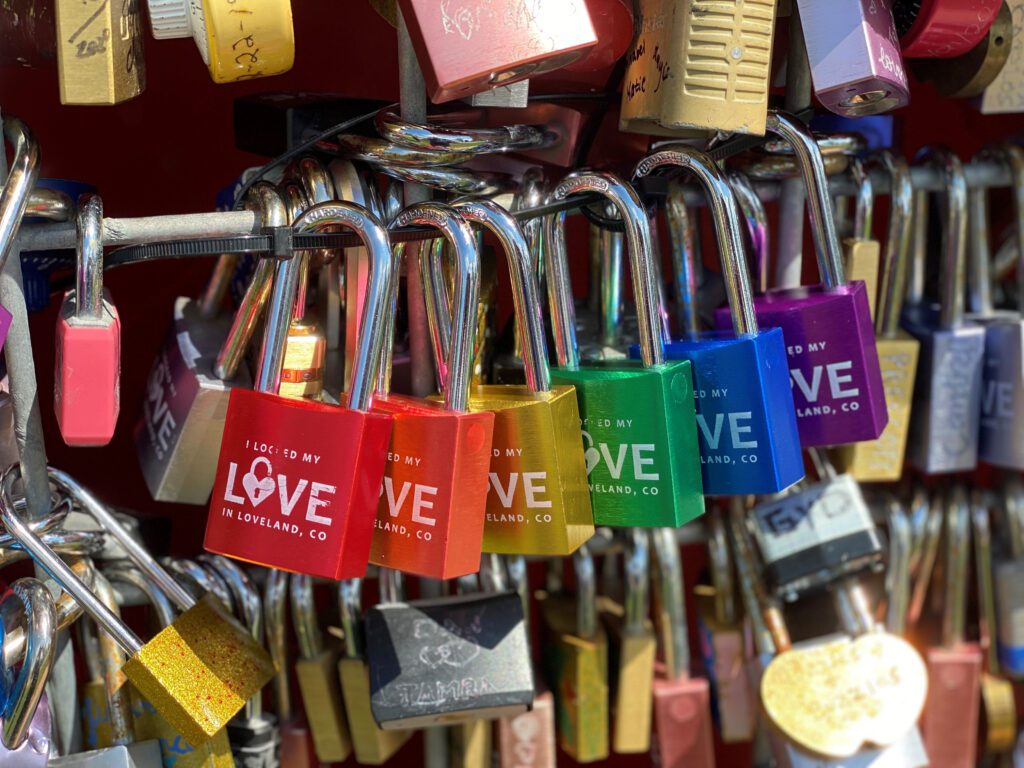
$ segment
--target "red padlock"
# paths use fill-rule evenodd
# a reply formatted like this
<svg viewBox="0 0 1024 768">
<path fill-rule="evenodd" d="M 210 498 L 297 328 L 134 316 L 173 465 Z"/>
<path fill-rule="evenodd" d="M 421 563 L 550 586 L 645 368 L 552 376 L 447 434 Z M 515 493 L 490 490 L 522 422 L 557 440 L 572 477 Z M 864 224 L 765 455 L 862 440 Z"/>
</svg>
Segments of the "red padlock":
<svg viewBox="0 0 1024 768">
<path fill-rule="evenodd" d="M 76 288 L 65 294 L 56 329 L 55 390 L 54 406 L 59 428 L 66 444 L 73 446 L 101 446 L 109 443 L 114 434 L 120 406 L 120 320 L 116 309 L 103 289 L 102 201 L 98 195 L 87 193 L 79 198 L 77 223 L 78 235 L 76 251 Z"/>
<path fill-rule="evenodd" d="M 455 251 L 455 289 L 452 304 L 452 331 L 446 366 L 439 361 L 439 371 L 445 371 L 443 406 L 403 396 L 377 397 L 374 409 L 394 416 L 394 426 L 373 536 L 370 561 L 376 565 L 432 578 L 449 579 L 479 571 L 494 421 L 493 412 L 468 413 L 468 406 L 476 332 L 480 273 L 475 237 L 465 219 L 449 206 L 437 203 L 423 203 L 407 207 L 396 219 L 396 226 L 430 226 L 439 229 Z M 420 261 L 429 258 L 429 245 L 421 249 Z"/>
<path fill-rule="evenodd" d="M 277 264 L 255 391 L 232 389 L 204 543 L 206 550 L 273 568 L 336 580 L 364 576 L 393 419 L 384 414 L 368 412 L 382 348 L 391 277 L 391 254 L 387 231 L 377 217 L 356 203 L 332 202 L 313 206 L 294 223 L 297 231 L 320 231 L 337 225 L 355 230 L 369 252 L 371 267 L 346 408 L 278 396 L 285 343 L 296 296 L 301 260 L 293 255 Z"/>
</svg>

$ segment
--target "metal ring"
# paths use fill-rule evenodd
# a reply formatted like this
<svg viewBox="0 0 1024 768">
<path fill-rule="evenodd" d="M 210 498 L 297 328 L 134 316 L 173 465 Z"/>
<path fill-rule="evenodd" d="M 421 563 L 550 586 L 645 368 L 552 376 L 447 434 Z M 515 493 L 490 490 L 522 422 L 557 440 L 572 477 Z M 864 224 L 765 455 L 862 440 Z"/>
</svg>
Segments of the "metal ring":
<svg viewBox="0 0 1024 768">
<path fill-rule="evenodd" d="M 321 141 L 316 144 L 317 149 L 352 160 L 381 164 L 414 167 L 426 167 L 443 166 L 461 163 L 471 159 L 471 155 L 447 151 L 414 148 L 393 143 L 384 139 L 353 134 L 342 134 L 337 136 L 335 142 Z"/>
<path fill-rule="evenodd" d="M 373 166 L 382 173 L 405 182 L 412 182 L 450 193 L 488 197 L 513 189 L 517 186 L 511 176 L 502 174 L 447 168 L 401 167 L 382 165 Z"/>
<path fill-rule="evenodd" d="M 800 166 L 792 156 L 778 155 L 767 155 L 765 156 L 753 156 L 748 164 L 737 166 L 739 170 L 752 179 L 760 181 L 776 181 L 794 178 L 801 176 Z M 834 176 L 845 172 L 849 166 L 849 157 L 841 153 L 822 154 L 826 175 Z"/>
<path fill-rule="evenodd" d="M 859 155 L 866 149 L 866 142 L 862 135 L 851 133 L 813 133 L 814 139 L 823 155 L 841 154 L 850 155 Z M 793 156 L 794 152 L 793 147 L 787 142 L 780 138 L 769 138 L 758 150 L 770 155 Z"/>
<path fill-rule="evenodd" d="M 450 128 L 435 124 L 416 124 L 404 120 L 394 113 L 383 109 L 375 118 L 376 128 L 385 139 L 396 144 L 420 150 L 442 151 L 470 155 L 476 155 L 542 148 L 551 143 L 554 134 L 529 125 L 514 125 L 495 128 Z"/>
</svg>

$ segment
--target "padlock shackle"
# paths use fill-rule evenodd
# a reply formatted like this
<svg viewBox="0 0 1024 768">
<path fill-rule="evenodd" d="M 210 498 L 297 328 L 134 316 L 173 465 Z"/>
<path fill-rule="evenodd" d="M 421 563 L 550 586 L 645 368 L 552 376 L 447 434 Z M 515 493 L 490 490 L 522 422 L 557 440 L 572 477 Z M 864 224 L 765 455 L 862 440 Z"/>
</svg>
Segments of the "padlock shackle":
<svg viewBox="0 0 1024 768">
<path fill-rule="evenodd" d="M 748 260 L 755 293 L 761 294 L 768 290 L 768 280 L 770 252 L 770 237 L 767 213 L 764 204 L 754 188 L 749 178 L 745 173 L 734 171 L 728 174 L 729 183 L 734 193 L 746 222 L 749 239 Z"/>
<path fill-rule="evenodd" d="M 214 372 L 218 379 L 227 381 L 234 378 L 260 318 L 270 296 L 275 265 L 273 260 L 264 258 L 258 260 L 252 277 L 240 302 L 227 335 L 218 352 Z M 246 195 L 245 208 L 258 213 L 263 227 L 280 227 L 289 225 L 289 215 L 284 202 L 276 187 L 268 182 L 261 181 L 254 183 Z"/>
<path fill-rule="evenodd" d="M 915 165 L 924 165 L 935 169 L 943 176 L 945 192 L 942 212 L 944 220 L 942 255 L 940 274 L 940 307 L 939 328 L 944 329 L 954 329 L 963 325 L 965 318 L 965 294 L 967 265 L 967 183 L 962 163 L 956 155 L 947 149 L 935 147 L 924 147 L 915 158 Z"/>
<path fill-rule="evenodd" d="M 550 142 L 549 132 L 538 126 L 516 124 L 494 128 L 472 128 L 426 123 L 420 124 L 404 120 L 391 110 L 386 108 L 378 112 L 375 118 L 375 126 L 382 138 L 399 145 L 418 149 L 462 154 L 467 161 L 472 155 L 499 153 L 539 148 Z"/>
<path fill-rule="evenodd" d="M 290 580 L 290 586 L 289 590 L 293 624 L 295 628 L 300 657 L 305 660 L 315 659 L 324 650 L 323 635 L 318 625 L 318 619 L 314 602 L 312 576 L 292 573 Z"/>
<path fill-rule="evenodd" d="M 33 133 L 20 119 L 11 115 L 3 115 L 3 138 L 13 146 L 13 158 L 9 168 L 7 177 L 0 192 L 0 271 L 4 267 L 15 243 L 30 195 L 37 182 L 39 170 L 39 148 Z"/>
<path fill-rule="evenodd" d="M 453 247 L 455 288 L 452 300 L 452 334 L 446 362 L 447 378 L 444 389 L 444 402 L 447 410 L 455 412 L 467 412 L 472 378 L 477 326 L 476 315 L 480 289 L 480 261 L 475 237 L 467 220 L 452 207 L 441 203 L 424 202 L 407 206 L 396 218 L 395 227 L 424 226 L 438 229 Z"/>
<path fill-rule="evenodd" d="M 482 553 L 481 558 L 481 565 L 479 575 L 482 591 L 490 593 L 498 593 L 509 591 L 510 587 L 503 557 L 496 553 Z"/>
<path fill-rule="evenodd" d="M 234 604 L 226 585 L 220 578 L 214 578 L 211 572 L 193 560 L 182 558 L 164 558 L 163 563 L 169 570 L 185 579 L 200 593 L 199 598 L 193 597 L 196 601 L 207 593 L 213 595 L 223 607 L 228 614 L 234 614 Z M 192 591 L 185 587 L 189 594 L 193 595 Z"/>
<path fill-rule="evenodd" d="M 20 476 L 20 465 L 14 464 L 4 472 L 0 487 L 0 518 L 8 532 L 12 534 L 38 565 L 56 581 L 82 605 L 84 611 L 100 625 L 131 658 L 142 650 L 143 644 L 137 635 L 114 615 L 78 577 L 66 563 L 42 542 L 26 523 L 15 513 L 13 503 L 13 485 Z"/>
<path fill-rule="evenodd" d="M 32 719 L 40 702 L 56 656 L 56 613 L 51 593 L 41 582 L 33 578 L 23 578 L 14 582 L 10 590 L 0 602 L 0 613 L 6 626 L 10 626 L 11 617 L 19 614 L 24 617 L 25 656 L 4 707 L 1 712 L 3 746 L 13 751 L 21 747 L 28 735 Z M 16 601 L 20 606 L 14 607 Z"/>
<path fill-rule="evenodd" d="M 518 332 L 527 386 L 534 392 L 548 392 L 551 388 L 548 355 L 539 289 L 534 275 L 533 258 L 525 233 L 511 214 L 495 202 L 488 200 L 462 200 L 452 205 L 468 221 L 484 227 L 496 237 L 506 254 L 510 277 Z M 445 306 L 440 314 L 442 318 L 447 314 Z"/>
<path fill-rule="evenodd" d="M 124 685 L 124 679 L 121 670 L 126 661 L 123 650 L 108 634 L 104 633 L 97 637 L 100 667 L 102 671 L 102 680 L 107 701 L 111 745 L 128 745 L 134 741 L 134 735 L 128 686 Z M 119 608 L 114 590 L 102 572 L 96 572 L 93 589 L 96 595 L 113 614 L 120 617 Z"/>
<path fill-rule="evenodd" d="M 385 396 L 390 393 L 393 362 L 393 353 L 395 329 L 395 319 L 398 313 L 398 300 L 401 270 L 402 263 L 405 258 L 407 244 L 402 242 L 392 244 L 391 276 L 388 289 L 389 297 L 389 307 L 385 317 L 384 337 L 382 347 L 382 358 L 379 365 L 375 387 L 375 394 Z M 421 244 L 420 248 L 426 248 L 427 244 Z"/>
<path fill-rule="evenodd" d="M 684 189 L 679 183 L 671 182 L 665 206 L 676 289 L 678 318 L 681 332 L 685 335 L 692 335 L 700 332 L 698 289 L 702 282 L 703 272 L 699 242 L 700 233 L 694 223 L 697 214 L 688 210 L 685 203 Z"/>
<path fill-rule="evenodd" d="M 651 548 L 647 530 L 642 528 L 629 528 L 626 533 L 625 549 L 623 566 L 625 579 L 624 598 L 624 632 L 634 634 L 644 631 L 650 610 Z"/>
<path fill-rule="evenodd" d="M 910 570 L 912 543 L 912 529 L 903 505 L 893 497 L 888 503 L 887 516 L 890 550 L 885 584 L 887 597 L 885 627 L 892 635 L 905 635 L 911 587 Z"/>
<path fill-rule="evenodd" d="M 725 174 L 706 153 L 689 146 L 681 145 L 671 150 L 663 150 L 647 156 L 638 163 L 633 173 L 635 181 L 664 168 L 679 168 L 688 171 L 697 178 L 703 188 L 715 228 L 722 269 L 722 278 L 726 289 L 734 333 L 739 336 L 756 334 L 758 329 L 747 263 L 739 205 Z"/>
<path fill-rule="evenodd" d="M 844 631 L 853 636 L 860 636 L 876 630 L 876 624 L 867 593 L 862 584 L 856 578 L 844 578 L 831 586 L 831 592 L 835 609 Z"/>
<path fill-rule="evenodd" d="M 185 611 L 193 607 L 197 603 L 192 597 L 156 560 L 149 551 L 134 539 L 102 502 L 87 489 L 66 473 L 53 467 L 48 467 L 48 474 L 51 482 L 77 502 L 81 509 L 95 519 L 105 533 L 115 539 L 117 543 L 123 547 L 128 557 L 159 589 L 163 591 L 180 610 Z M 14 471 L 8 469 L 5 476 L 10 476 L 12 480 L 20 474 L 20 470 Z M 55 574 L 54 579 L 60 580 Z"/>
<path fill-rule="evenodd" d="M 944 603 L 942 622 L 942 646 L 947 649 L 954 649 L 964 642 L 966 622 L 968 567 L 971 543 L 970 508 L 966 488 L 959 482 L 949 488 L 946 494 L 944 509 L 946 532 L 946 559 L 944 573 L 945 578 L 943 599 Z"/>
<path fill-rule="evenodd" d="M 103 238 L 102 234 L 103 204 L 99 195 L 87 192 L 81 195 L 78 201 L 76 224 L 77 233 L 76 252 L 75 318 L 79 320 L 98 321 L 103 317 Z"/>
<path fill-rule="evenodd" d="M 146 597 L 154 611 L 160 626 L 164 628 L 172 624 L 175 619 L 176 613 L 173 605 L 168 597 L 150 580 L 138 569 L 125 563 L 116 562 L 104 568 L 103 574 L 109 582 L 125 584 L 136 588 Z"/>
<path fill-rule="evenodd" d="M 1024 242 L 1024 194 L 1024 150 L 1017 146 L 1008 142 L 1004 142 L 993 147 L 986 148 L 976 157 L 1005 164 L 1010 171 L 1015 210 L 1014 223 L 1018 242 Z M 1024 248 L 1019 248 L 1017 265 L 1018 281 L 1018 296 L 1024 296 L 1020 291 L 1024 291 Z M 972 197 L 972 225 L 971 239 L 972 249 L 975 244 L 974 219 L 974 198 Z M 981 258 L 975 253 L 971 262 L 978 262 Z M 987 201 L 986 190 L 982 189 L 981 193 Z M 990 263 L 987 268 L 990 275 L 992 270 Z M 972 295 L 976 289 L 972 286 Z M 978 277 L 982 276 L 979 270 Z M 975 190 L 971 189 L 973 196 Z"/>
<path fill-rule="evenodd" d="M 825 165 L 820 148 L 810 130 L 794 116 L 778 110 L 768 109 L 767 130 L 789 143 L 792 148 L 807 190 L 807 202 L 821 283 L 827 289 L 839 288 L 846 282 L 841 248 L 835 224 Z"/>
<path fill-rule="evenodd" d="M 264 586 L 263 607 L 266 641 L 267 649 L 277 669 L 273 681 L 273 693 L 276 706 L 275 710 L 280 722 L 285 723 L 291 719 L 293 710 L 291 696 L 288 662 L 288 645 L 286 635 L 286 618 L 289 595 L 289 573 L 275 569 L 268 569 Z"/>
<path fill-rule="evenodd" d="M 592 255 L 592 269 L 594 264 L 599 265 L 598 273 L 599 287 L 599 322 L 600 344 L 604 346 L 612 346 L 616 343 L 618 332 L 622 322 L 622 269 L 625 240 L 622 233 L 598 227 L 592 224 L 592 232 L 595 228 L 598 236 L 590 241 L 590 245 L 597 248 L 597 253 Z M 617 219 L 616 210 L 613 204 L 606 202 L 604 213 L 607 218 Z"/>
<path fill-rule="evenodd" d="M 629 255 L 638 323 L 640 348 L 643 365 L 648 368 L 664 363 L 661 301 L 654 263 L 655 258 L 653 238 L 644 205 L 634 188 L 614 173 L 581 171 L 569 172 L 547 198 L 549 203 L 558 202 L 576 193 L 598 192 L 613 203 L 624 225 Z M 548 292 L 558 360 L 561 368 L 578 369 L 579 359 L 575 328 L 575 312 L 565 244 L 564 211 L 548 217 L 546 227 Z"/>
<path fill-rule="evenodd" d="M 712 584 L 715 592 L 714 603 L 715 617 L 718 622 L 727 625 L 734 625 L 737 621 L 734 572 L 725 521 L 719 510 L 711 510 L 706 519 L 709 528 L 708 545 L 708 553 Z"/>
<path fill-rule="evenodd" d="M 225 253 L 218 257 L 210 277 L 197 302 L 197 307 L 200 320 L 210 320 L 215 318 L 219 311 L 230 285 L 231 280 L 239 260 L 239 254 L 231 254 Z"/>
<path fill-rule="evenodd" d="M 871 240 L 873 235 L 874 189 L 870 175 L 866 171 L 865 163 L 857 155 L 849 159 L 849 167 L 852 178 L 857 187 L 857 193 L 855 201 L 855 215 L 853 229 L 853 238 L 861 240 Z"/>
<path fill-rule="evenodd" d="M 1003 490 L 1001 496 L 1004 500 L 1004 513 L 1007 523 L 1011 556 L 1015 559 L 1024 557 L 1024 480 L 1016 474 L 1012 474 L 1004 480 Z"/>
<path fill-rule="evenodd" d="M 983 489 L 973 487 L 970 498 L 972 526 L 975 546 L 974 550 L 978 591 L 978 602 L 979 644 L 984 655 L 987 673 L 996 676 L 1001 672 L 995 635 L 997 624 L 993 578 L 992 545 L 988 503 Z"/>
<path fill-rule="evenodd" d="M 404 574 L 399 570 L 388 568 L 378 568 L 379 603 L 396 603 L 405 601 L 405 591 Z"/>
<path fill-rule="evenodd" d="M 294 224 L 297 232 L 316 232 L 335 226 L 347 227 L 357 234 L 368 252 L 369 273 L 365 290 L 365 298 L 354 351 L 351 377 L 347 393 L 348 409 L 366 412 L 370 407 L 383 349 L 386 314 L 389 304 L 392 275 L 392 252 L 387 230 L 379 218 L 364 206 L 345 200 L 312 205 Z"/>
<path fill-rule="evenodd" d="M 526 627 L 527 637 L 530 637 L 530 596 L 527 563 L 524 555 L 508 555 L 504 557 L 507 569 L 509 588 L 517 593 L 523 605 L 524 623 Z"/>
<path fill-rule="evenodd" d="M 580 638 L 591 639 L 597 634 L 597 582 L 594 561 L 588 546 L 585 543 L 571 555 L 576 581 L 576 633 Z"/>
<path fill-rule="evenodd" d="M 306 202 L 301 211 L 296 215 L 293 208 L 292 220 L 293 224 L 309 206 L 334 201 L 342 198 L 336 192 L 332 175 L 319 159 L 309 156 L 303 156 L 297 160 L 292 170 L 301 185 L 304 198 Z M 309 281 L 311 251 L 301 251 L 297 255 L 300 260 L 300 273 L 293 313 L 293 320 L 299 322 L 305 319 Z M 331 255 L 329 251 L 322 251 L 325 259 Z"/>
<path fill-rule="evenodd" d="M 650 532 L 655 556 L 653 579 L 657 607 L 656 614 L 662 618 L 658 625 L 667 675 L 670 680 L 679 680 L 687 678 L 690 672 L 691 654 L 688 639 L 688 629 L 685 608 L 685 587 L 681 556 L 673 528 L 655 528 Z"/>
<path fill-rule="evenodd" d="M 865 172 L 876 166 L 888 173 L 890 180 L 890 203 L 886 242 L 882 259 L 882 275 L 875 321 L 876 335 L 882 338 L 893 338 L 899 333 L 902 310 L 907 291 L 914 206 L 914 192 L 909 167 L 904 159 L 885 149 L 870 155 L 864 163 Z"/>
<path fill-rule="evenodd" d="M 346 658 L 355 659 L 362 658 L 364 651 L 360 623 L 362 592 L 362 579 L 340 579 L 338 586 L 339 614 L 344 643 L 344 653 Z"/>
<path fill-rule="evenodd" d="M 927 502 L 923 518 L 915 536 L 920 539 L 918 561 L 908 613 L 908 622 L 911 626 L 916 625 L 922 613 L 927 592 L 932 580 L 932 575 L 938 554 L 942 535 L 944 514 L 941 489 L 936 488 L 930 493 L 922 491 Z"/>
<path fill-rule="evenodd" d="M 967 279 L 968 293 L 967 310 L 974 315 L 982 317 L 991 317 L 994 313 L 995 309 L 992 297 L 992 257 L 990 244 L 988 195 L 984 188 L 969 188 L 968 193 L 968 275 Z"/>
</svg>

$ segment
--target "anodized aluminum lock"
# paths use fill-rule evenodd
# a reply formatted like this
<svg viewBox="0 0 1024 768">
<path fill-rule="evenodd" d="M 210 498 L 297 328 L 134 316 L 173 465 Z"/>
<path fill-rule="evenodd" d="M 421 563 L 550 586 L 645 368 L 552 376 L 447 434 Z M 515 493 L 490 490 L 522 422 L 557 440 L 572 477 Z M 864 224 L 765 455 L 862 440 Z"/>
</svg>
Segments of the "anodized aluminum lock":
<svg viewBox="0 0 1024 768">
<path fill-rule="evenodd" d="M 710 157 L 696 149 L 681 147 L 671 150 L 658 152 L 641 160 L 633 174 L 638 179 L 663 169 L 684 168 L 697 177 L 704 189 L 715 226 L 732 323 L 732 332 L 701 333 L 696 327 L 685 327 L 683 336 L 664 345 L 666 357 L 691 361 L 699 432 L 704 493 L 711 495 L 775 493 L 802 479 L 804 470 L 782 330 L 778 328 L 758 329 L 745 252 L 739 205 L 727 178 Z M 695 303 L 697 297 L 689 293 L 684 302 Z M 639 349 L 633 348 L 630 355 L 637 356 Z"/>
<path fill-rule="evenodd" d="M 858 117 L 891 111 L 909 103 L 910 95 L 892 13 L 888 0 L 837 0 L 824 4 L 810 0 L 797 0 L 815 94 L 824 107 L 840 115 Z"/>
<path fill-rule="evenodd" d="M 56 328 L 54 411 L 64 442 L 72 446 L 100 446 L 108 444 L 113 437 L 120 408 L 120 321 L 117 311 L 103 287 L 102 200 L 96 195 L 86 192 L 78 202 L 76 261 L 76 287 L 65 294 Z"/>
<path fill-rule="evenodd" d="M 641 361 L 614 360 L 581 366 L 577 346 L 573 301 L 564 234 L 564 212 L 548 216 L 546 236 L 549 302 L 559 366 L 551 371 L 553 382 L 576 386 L 595 524 L 604 526 L 678 527 L 702 514 L 705 508 L 701 484 L 691 368 L 689 361 L 666 361 L 664 355 L 659 290 L 654 271 L 652 235 L 643 205 L 634 189 L 612 173 L 580 171 L 567 175 L 548 198 L 555 203 L 579 192 L 599 192 L 613 203 L 625 223 L 640 333 Z"/>
<path fill-rule="evenodd" d="M 847 282 L 844 275 L 841 249 L 836 230 L 821 151 L 809 130 L 790 115 L 770 109 L 767 129 L 791 146 L 808 192 L 808 203 L 821 285 L 774 289 L 754 298 L 757 321 L 764 327 L 781 327 L 785 340 L 801 444 L 804 448 L 842 444 L 878 438 L 888 421 L 884 392 L 865 285 L 861 282 Z M 715 314 L 718 328 L 728 328 L 730 321 L 729 313 L 722 308 Z"/>
<path fill-rule="evenodd" d="M 892 0 L 892 11 L 904 58 L 953 58 L 967 53 L 981 41 L 997 17 L 1002 0 Z"/>
<path fill-rule="evenodd" d="M 945 187 L 944 224 L 940 278 L 940 302 L 938 307 L 921 302 L 904 307 L 903 328 L 921 342 L 919 369 L 915 384 L 909 443 L 909 459 L 916 468 L 930 475 L 974 470 L 978 459 L 979 427 L 982 402 L 982 376 L 986 333 L 984 328 L 965 316 L 964 299 L 967 264 L 967 187 L 963 167 L 959 159 L 947 150 L 925 148 L 918 154 L 918 162 L 941 172 Z"/>
<path fill-rule="evenodd" d="M 480 267 L 473 233 L 463 216 L 451 207 L 437 203 L 424 203 L 406 207 L 395 221 L 397 226 L 419 225 L 436 228 L 453 247 L 455 284 L 450 341 L 446 360 L 435 359 L 443 387 L 443 404 L 392 395 L 375 399 L 374 408 L 394 417 L 394 427 L 374 527 L 370 561 L 376 565 L 432 578 L 448 579 L 478 571 L 486 507 L 494 421 L 494 413 L 468 411 L 473 355 L 476 342 Z M 429 245 L 423 245 L 419 254 L 421 274 L 429 272 Z M 437 342 L 434 353 L 443 352 L 443 345 Z"/>
<path fill-rule="evenodd" d="M 278 385 L 287 330 L 293 312 L 300 262 L 296 257 L 283 260 L 277 264 L 255 392 L 235 389 L 231 393 L 204 546 L 208 551 L 284 570 L 332 579 L 362 575 L 366 568 L 380 479 L 383 475 L 392 418 L 369 411 L 373 384 L 381 354 L 392 263 L 387 233 L 377 217 L 354 203 L 338 202 L 313 206 L 296 222 L 298 231 L 320 231 L 332 225 L 353 229 L 370 250 L 372 266 L 356 357 L 358 361 L 347 395 L 347 408 L 275 396 Z M 335 440 L 337 434 L 350 436 L 344 441 Z"/>
<path fill-rule="evenodd" d="M 154 500 L 205 505 L 212 491 L 230 389 L 236 387 L 248 388 L 252 383 L 242 360 L 270 293 L 273 267 L 270 259 L 260 259 L 233 319 L 217 313 L 233 257 L 221 257 L 202 296 L 198 300 L 178 296 L 161 352 L 150 369 L 140 415 L 134 430 L 136 450 L 146 483 Z M 264 226 L 271 227 L 286 225 L 284 204 L 272 184 L 257 181 L 246 197 L 245 209 L 257 211 Z"/>
<path fill-rule="evenodd" d="M 487 508 L 482 547 L 484 552 L 535 555 L 568 555 L 594 534 L 594 522 L 582 448 L 575 436 L 580 420 L 575 390 L 570 386 L 551 387 L 540 297 L 527 240 L 512 215 L 491 201 L 464 201 L 453 206 L 468 222 L 480 224 L 497 237 L 507 254 L 526 380 L 526 386 L 478 385 L 470 391 L 470 409 L 494 411 L 495 419 L 490 463 Z M 448 323 L 447 305 L 440 308 L 441 323 Z"/>
</svg>

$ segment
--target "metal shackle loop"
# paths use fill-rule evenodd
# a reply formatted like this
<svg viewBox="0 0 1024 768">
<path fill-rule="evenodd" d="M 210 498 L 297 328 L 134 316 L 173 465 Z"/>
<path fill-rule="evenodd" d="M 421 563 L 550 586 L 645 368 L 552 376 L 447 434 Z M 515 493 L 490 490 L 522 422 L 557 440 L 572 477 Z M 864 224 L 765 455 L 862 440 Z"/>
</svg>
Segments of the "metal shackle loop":
<svg viewBox="0 0 1024 768">
<path fill-rule="evenodd" d="M 175 619 L 176 613 L 172 603 L 165 593 L 161 590 L 138 569 L 124 562 L 116 562 L 112 565 L 104 568 L 103 574 L 109 582 L 129 585 L 137 589 L 146 597 L 153 609 L 161 628 L 169 626 Z"/>
<path fill-rule="evenodd" d="M 103 314 L 103 239 L 102 234 L 103 206 L 101 198 L 93 193 L 85 193 L 79 198 L 77 215 L 75 319 L 87 321 L 101 321 Z"/>
<path fill-rule="evenodd" d="M 453 207 L 469 222 L 481 225 L 494 234 L 505 251 L 509 268 L 516 320 L 520 338 L 526 383 L 533 392 L 545 392 L 550 390 L 548 355 L 539 289 L 534 278 L 532 254 L 524 232 L 514 217 L 497 203 L 487 200 L 467 200 L 454 203 Z"/>
<path fill-rule="evenodd" d="M 890 206 L 886 240 L 882 261 L 883 269 L 876 316 L 876 335 L 885 338 L 892 338 L 898 333 L 901 314 L 905 297 L 910 264 L 910 253 L 914 207 L 914 193 L 909 167 L 904 159 L 889 150 L 882 150 L 869 156 L 864 163 L 865 172 L 878 165 L 890 176 Z"/>
<path fill-rule="evenodd" d="M 471 159 L 472 155 L 448 151 L 417 148 L 391 142 L 391 140 L 354 134 L 339 134 L 336 138 L 336 143 L 322 141 L 318 143 L 318 149 L 330 152 L 350 160 L 368 163 L 375 165 L 406 167 L 438 167 L 462 163 Z"/>
<path fill-rule="evenodd" d="M 599 192 L 614 205 L 623 222 L 629 254 L 638 323 L 641 357 L 645 367 L 660 365 L 665 361 L 662 339 L 662 317 L 659 287 L 656 275 L 653 237 L 646 211 L 635 189 L 615 174 L 604 172 L 574 171 L 567 175 L 549 195 L 549 202 L 558 202 L 574 194 L 589 192 Z M 564 240 L 564 212 L 550 217 L 548 221 L 547 242 L 549 246 L 548 271 L 549 290 L 559 363 L 568 368 L 578 367 L 578 354 L 575 333 L 575 315 Z"/>
<path fill-rule="evenodd" d="M 821 283 L 829 290 L 846 284 L 842 253 L 835 224 L 826 170 L 821 151 L 809 129 L 795 117 L 787 113 L 770 109 L 767 118 L 767 130 L 788 142 L 792 147 L 807 190 L 807 203 L 818 264 Z"/>
<path fill-rule="evenodd" d="M 344 653 L 347 658 L 357 658 L 362 655 L 363 647 L 362 638 L 360 632 L 360 621 L 362 590 L 362 578 L 340 580 L 338 584 L 339 615 L 344 638 Z"/>
<path fill-rule="evenodd" d="M 964 641 L 966 624 L 968 570 L 971 546 L 970 504 L 966 488 L 957 482 L 948 490 L 945 501 L 946 552 L 943 617 L 942 622 L 942 645 L 946 648 L 956 648 Z"/>
<path fill-rule="evenodd" d="M 967 265 L 967 217 L 968 189 L 962 162 L 953 152 L 945 148 L 925 147 L 915 156 L 915 165 L 931 166 L 939 171 L 944 179 L 945 192 L 943 245 L 940 278 L 941 283 L 939 324 L 941 328 L 952 329 L 960 327 L 965 320 L 965 294 Z"/>
<path fill-rule="evenodd" d="M 385 109 L 377 113 L 374 124 L 381 136 L 395 144 L 422 150 L 457 153 L 467 156 L 541 148 L 550 142 L 551 138 L 542 128 L 526 125 L 513 125 L 496 128 L 454 128 L 432 124 L 418 124 L 406 121 L 390 110 Z"/>
<path fill-rule="evenodd" d="M 680 168 L 691 172 L 701 184 L 714 222 L 722 269 L 722 277 L 726 289 L 734 333 L 738 335 L 750 335 L 758 333 L 758 328 L 750 284 L 739 204 L 725 174 L 706 153 L 688 146 L 681 146 L 657 152 L 642 159 L 635 168 L 633 178 L 638 179 L 664 168 Z"/>
<path fill-rule="evenodd" d="M 455 285 L 452 301 L 451 341 L 447 356 L 447 378 L 444 389 L 445 406 L 449 411 L 464 412 L 468 409 L 469 390 L 471 383 L 477 324 L 476 316 L 480 287 L 480 266 L 476 240 L 469 224 L 459 212 L 449 205 L 425 201 L 406 207 L 396 218 L 395 227 L 424 226 L 438 229 L 453 248 Z"/>
<path fill-rule="evenodd" d="M 654 583 L 660 613 L 664 619 L 659 628 L 668 676 L 673 681 L 689 675 L 690 659 L 682 564 L 674 529 L 668 528 L 656 528 L 651 531 L 655 558 Z"/>
<path fill-rule="evenodd" d="M 39 580 L 24 577 L 13 583 L 11 591 L 0 602 L 0 613 L 5 626 L 9 626 L 9 616 L 23 615 L 25 643 L 24 659 L 5 706 L 0 715 L 2 726 L 1 734 L 4 747 L 13 751 L 21 747 L 28 735 L 32 718 L 39 704 L 56 656 L 56 613 L 51 593 Z M 20 602 L 21 606 L 14 610 L 13 602 Z"/>
<path fill-rule="evenodd" d="M 297 232 L 317 232 L 333 226 L 344 226 L 354 231 L 367 249 L 369 260 L 369 272 L 364 303 L 354 352 L 351 379 L 348 391 L 348 407 L 353 410 L 367 411 L 371 404 L 383 347 L 393 268 L 391 247 L 387 230 L 378 217 L 365 207 L 351 202 L 338 201 L 314 205 L 295 222 Z"/>
<path fill-rule="evenodd" d="M 750 246 L 748 257 L 754 288 L 757 293 L 764 293 L 768 288 L 768 261 L 770 257 L 770 243 L 768 217 L 764 204 L 747 175 L 736 171 L 728 173 L 728 179 L 747 224 Z"/>
<path fill-rule="evenodd" d="M 850 161 L 850 169 L 853 180 L 857 187 L 857 194 L 855 204 L 855 215 L 853 233 L 853 237 L 862 240 L 871 240 L 873 231 L 874 195 L 874 187 L 870 176 L 866 170 L 865 162 L 858 157 L 853 157 Z"/>
<path fill-rule="evenodd" d="M 651 559 L 650 542 L 647 529 L 633 528 L 627 531 L 624 561 L 625 584 L 624 595 L 624 608 L 625 626 L 627 630 L 641 630 L 646 623 L 650 607 L 650 591 Z"/>
<path fill-rule="evenodd" d="M 594 637 L 597 631 L 597 581 L 593 557 L 587 545 L 584 544 L 572 554 L 572 561 L 576 579 L 576 631 L 578 636 L 587 639 Z"/>
<path fill-rule="evenodd" d="M 295 628 L 300 654 L 303 659 L 314 659 L 323 651 L 323 636 L 318 624 L 313 594 L 313 582 L 310 576 L 302 574 L 292 574 L 290 580 L 290 600 L 292 615 L 292 620 Z"/>
<path fill-rule="evenodd" d="M 0 192 L 0 271 L 4 267 L 14 245 L 29 199 L 31 191 L 35 187 L 39 171 L 39 148 L 34 136 L 26 124 L 14 116 L 3 115 L 3 138 L 12 145 L 14 153 L 7 177 Z"/>
</svg>

